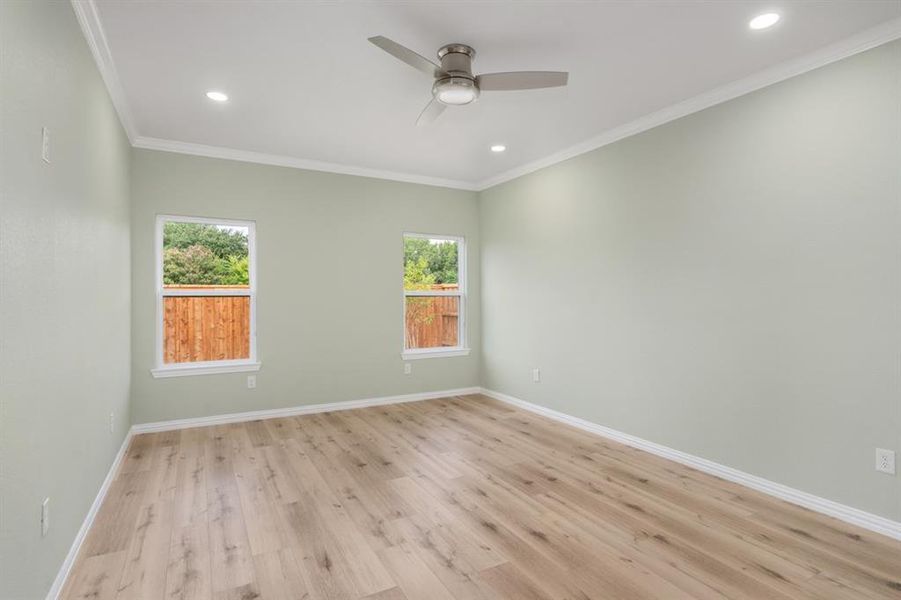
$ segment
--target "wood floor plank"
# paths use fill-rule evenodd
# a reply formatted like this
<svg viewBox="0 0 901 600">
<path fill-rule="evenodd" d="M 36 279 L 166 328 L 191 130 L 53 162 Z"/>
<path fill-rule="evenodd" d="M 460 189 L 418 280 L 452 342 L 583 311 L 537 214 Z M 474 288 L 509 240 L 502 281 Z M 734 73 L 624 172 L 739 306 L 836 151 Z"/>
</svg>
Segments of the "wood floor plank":
<svg viewBox="0 0 901 600">
<path fill-rule="evenodd" d="M 298 600 L 309 597 L 309 592 L 300 571 L 298 563 L 292 548 L 288 547 L 277 551 L 261 554 L 254 556 L 254 563 L 259 587 L 260 597 L 269 600 Z"/>
<path fill-rule="evenodd" d="M 145 503 L 153 503 L 163 501 L 170 501 L 174 499 L 177 480 L 179 461 L 179 451 L 177 445 L 156 443 L 153 448 L 148 451 L 150 458 L 149 467 L 146 471 L 145 498 Z"/>
<path fill-rule="evenodd" d="M 99 512 L 82 548 L 81 553 L 88 556 L 124 551 L 128 548 L 141 505 L 146 487 L 146 479 L 140 472 L 121 473 L 111 485 L 107 493 L 108 500 L 103 503 Z"/>
<path fill-rule="evenodd" d="M 358 597 L 354 589 L 350 574 L 352 566 L 328 534 L 318 514 L 312 506 L 312 501 L 307 500 L 279 506 L 279 510 L 296 541 L 295 556 L 302 572 L 306 586 L 312 598 L 319 600 L 350 600 Z"/>
<path fill-rule="evenodd" d="M 477 570 L 479 571 L 508 562 L 508 558 L 498 551 L 492 545 L 478 529 L 472 529 L 461 525 L 452 512 L 439 503 L 411 478 L 400 478 L 391 482 L 407 500 L 417 506 L 417 517 L 419 521 L 425 520 L 432 531 L 440 535 L 454 546 L 456 554 L 463 556 Z"/>
<path fill-rule="evenodd" d="M 264 477 L 264 482 L 273 501 L 280 503 L 290 503 L 298 501 L 302 495 L 301 486 L 293 479 L 290 464 L 289 452 L 283 438 L 278 443 L 272 446 L 263 447 L 258 454 L 259 462 L 259 467 Z"/>
<path fill-rule="evenodd" d="M 402 592 L 400 588 L 392 588 L 392 589 L 381 592 L 366 597 L 362 600 L 409 600 L 406 595 Z"/>
<path fill-rule="evenodd" d="M 503 598 L 526 600 L 550 600 L 550 597 L 531 581 L 527 574 L 520 571 L 510 563 L 506 563 L 485 570 L 480 575 L 481 579 L 494 589 Z"/>
<path fill-rule="evenodd" d="M 322 530 L 327 532 L 332 561 L 342 558 L 354 567 L 348 570 L 354 589 L 360 597 L 394 587 L 395 583 L 375 554 L 374 550 L 366 541 L 366 536 L 359 530 L 342 503 L 332 491 L 316 466 L 308 457 L 297 456 L 293 462 L 299 480 L 306 482 L 310 489 L 309 500 L 305 508 L 309 517 L 316 520 Z"/>
<path fill-rule="evenodd" d="M 258 586 L 252 583 L 215 592 L 214 591 L 213 600 L 261 600 L 263 597 Z"/>
<path fill-rule="evenodd" d="M 784 600 L 800 598 L 901 599 L 901 543 L 655 456 L 477 395 L 223 425 L 135 436 L 80 552 L 63 593 L 62 599 L 223 600 L 570 600 L 666 598 Z"/>
<path fill-rule="evenodd" d="M 141 600 L 145 598 L 161 597 L 165 593 L 170 541 L 173 521 L 171 501 L 158 501 L 142 506 L 139 515 L 116 596 L 117 600 Z"/>
<path fill-rule="evenodd" d="M 149 470 L 151 464 L 153 447 L 159 434 L 147 434 L 136 436 L 132 439 L 126 452 L 126 456 L 119 470 L 120 473 L 130 473 Z"/>
<path fill-rule="evenodd" d="M 201 524 L 206 525 L 207 501 L 206 488 L 204 442 L 196 436 L 189 435 L 184 437 L 179 446 L 177 470 L 173 503 L 173 513 L 174 527 L 178 528 Z"/>
<path fill-rule="evenodd" d="M 119 581 L 126 556 L 125 550 L 111 553 L 91 556 L 83 556 L 75 566 L 61 594 L 61 598 L 65 600 L 115 600 Z"/>
<path fill-rule="evenodd" d="M 245 527 L 245 521 L 235 481 L 227 482 L 220 479 L 217 484 L 208 488 L 209 543 L 213 588 L 216 592 L 234 589 L 254 582 L 254 575 L 251 549 Z"/>
<path fill-rule="evenodd" d="M 411 549 L 399 546 L 380 551 L 379 556 L 382 561 L 392 573 L 400 588 L 408 598 L 419 598 L 433 600 L 455 600 L 449 590 L 442 584 L 440 580 Z"/>
<path fill-rule="evenodd" d="M 479 572 L 467 559 L 465 555 L 459 552 L 453 541 L 446 538 L 427 520 L 420 516 L 397 520 L 394 524 L 404 538 L 398 545 L 403 549 L 417 555 L 451 593 L 454 598 L 471 598 L 475 600 L 493 600 L 498 597 L 491 588 L 481 582 Z"/>
<path fill-rule="evenodd" d="M 173 530 L 170 542 L 169 558 L 166 577 L 166 598 L 170 600 L 210 600 L 212 596 L 211 567 L 208 528 L 205 524 L 188 526 Z"/>
<path fill-rule="evenodd" d="M 236 473 L 237 490 L 241 505 L 241 510 L 250 550 L 253 555 L 276 552 L 291 545 L 291 541 L 288 536 L 278 512 L 274 498 L 266 492 L 265 475 L 257 469 L 253 468 L 240 473 Z"/>
</svg>

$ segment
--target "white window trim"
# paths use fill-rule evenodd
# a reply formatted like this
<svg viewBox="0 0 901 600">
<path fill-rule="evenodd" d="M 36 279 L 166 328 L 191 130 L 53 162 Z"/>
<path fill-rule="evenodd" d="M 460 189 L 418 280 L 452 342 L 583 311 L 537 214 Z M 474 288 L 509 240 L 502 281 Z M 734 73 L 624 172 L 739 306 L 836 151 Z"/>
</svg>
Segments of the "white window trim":
<svg viewBox="0 0 901 600">
<path fill-rule="evenodd" d="M 433 358 L 443 358 L 470 355 L 466 334 L 467 264 L 466 243 L 464 237 L 439 234 L 429 234 L 409 232 L 404 232 L 402 239 L 402 252 L 404 251 L 403 240 L 409 238 L 444 240 L 456 242 L 458 253 L 458 290 L 453 292 L 432 290 L 403 290 L 403 270 L 401 272 L 402 303 L 401 308 L 401 356 L 403 360 L 415 360 Z M 407 349 L 405 332 L 406 322 L 406 298 L 410 296 L 418 296 L 423 297 L 450 296 L 459 297 L 458 312 L 458 345 L 453 347 Z M 405 268 L 403 253 L 401 263 Z"/>
<path fill-rule="evenodd" d="M 255 226 L 254 221 L 187 216 L 165 214 L 156 216 L 154 240 L 156 266 L 154 276 L 154 287 L 156 298 L 156 317 L 155 330 L 156 334 L 155 365 L 151 372 L 154 378 L 158 378 L 258 371 L 261 365 L 257 357 L 256 299 L 257 295 L 257 260 Z M 163 299 L 167 296 L 248 296 L 250 300 L 250 331 L 249 335 L 250 355 L 248 359 L 165 364 L 163 352 L 164 318 Z M 169 221 L 218 225 L 225 225 L 248 228 L 248 268 L 250 284 L 247 290 L 164 290 L 163 281 L 163 232 L 164 224 Z"/>
<path fill-rule="evenodd" d="M 463 356 L 468 356 L 470 353 L 470 348 L 461 347 L 447 348 L 442 347 L 438 349 L 415 349 L 407 350 L 402 353 L 403 360 L 416 360 L 434 358 L 439 358 Z"/>
</svg>

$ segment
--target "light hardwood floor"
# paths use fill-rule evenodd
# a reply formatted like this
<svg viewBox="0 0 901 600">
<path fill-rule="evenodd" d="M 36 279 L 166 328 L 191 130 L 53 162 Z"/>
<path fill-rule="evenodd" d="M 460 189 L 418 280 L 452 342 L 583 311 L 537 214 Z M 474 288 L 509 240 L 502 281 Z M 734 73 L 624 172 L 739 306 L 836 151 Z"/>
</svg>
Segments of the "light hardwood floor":
<svg viewBox="0 0 901 600">
<path fill-rule="evenodd" d="M 67 599 L 370 600 L 725 598 L 901 598 L 901 544 L 674 463 L 479 396 L 471 396 L 136 436 L 84 545 L 62 596 Z"/>
</svg>

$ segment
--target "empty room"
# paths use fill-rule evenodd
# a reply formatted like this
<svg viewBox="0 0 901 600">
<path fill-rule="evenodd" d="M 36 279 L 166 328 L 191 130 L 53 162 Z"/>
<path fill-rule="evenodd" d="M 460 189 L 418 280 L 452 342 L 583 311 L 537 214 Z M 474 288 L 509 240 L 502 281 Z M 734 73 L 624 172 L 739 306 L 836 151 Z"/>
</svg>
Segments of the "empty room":
<svg viewBox="0 0 901 600">
<path fill-rule="evenodd" d="M 382 600 L 901 599 L 901 273 L 901 0 L 322 0 L 0 0 L 0 600 Z"/>
</svg>

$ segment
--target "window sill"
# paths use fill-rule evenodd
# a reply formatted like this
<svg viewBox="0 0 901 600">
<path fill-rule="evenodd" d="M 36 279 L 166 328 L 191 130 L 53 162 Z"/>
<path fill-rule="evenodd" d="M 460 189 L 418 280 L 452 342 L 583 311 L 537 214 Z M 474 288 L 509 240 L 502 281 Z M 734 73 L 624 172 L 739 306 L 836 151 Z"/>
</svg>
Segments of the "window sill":
<svg viewBox="0 0 901 600">
<path fill-rule="evenodd" d="M 195 365 L 172 367 L 165 367 L 152 369 L 151 373 L 154 378 L 163 378 L 204 375 L 246 372 L 255 372 L 260 370 L 261 363 L 257 362 L 245 362 L 239 363 L 215 365 Z"/>
<path fill-rule="evenodd" d="M 414 351 L 406 351 L 402 353 L 402 360 L 415 360 L 433 358 L 442 358 L 449 357 L 466 356 L 470 354 L 470 348 L 455 348 L 453 349 L 434 349 Z"/>
</svg>

